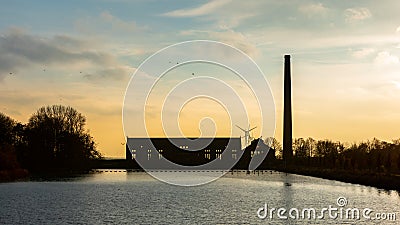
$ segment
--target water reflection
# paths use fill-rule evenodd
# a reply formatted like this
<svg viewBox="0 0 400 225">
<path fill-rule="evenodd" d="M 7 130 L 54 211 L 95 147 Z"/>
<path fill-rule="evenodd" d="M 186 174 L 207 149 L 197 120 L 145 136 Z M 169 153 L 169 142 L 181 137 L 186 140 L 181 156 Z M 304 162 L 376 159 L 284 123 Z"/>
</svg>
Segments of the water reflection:
<svg viewBox="0 0 400 225">
<path fill-rule="evenodd" d="M 320 208 L 335 205 L 338 197 L 342 196 L 347 198 L 349 207 L 369 207 L 377 211 L 399 212 L 400 196 L 397 191 L 385 191 L 371 187 L 271 171 L 265 171 L 247 174 L 246 171 L 232 171 L 216 181 L 208 184 L 196 187 L 182 187 L 165 184 L 142 172 L 130 172 L 123 170 L 99 170 L 84 174 L 80 174 L 64 177 L 31 177 L 29 181 L 0 184 L 0 205 L 5 207 L 0 207 L 0 224 L 48 224 L 71 223 L 97 224 L 108 223 L 159 224 L 214 224 L 223 223 L 227 224 L 260 223 L 286 224 L 290 223 L 299 224 L 307 224 L 312 221 L 301 221 L 261 220 L 256 216 L 257 209 L 267 203 L 272 207 L 298 208 L 311 207 Z M 336 224 L 342 222 L 328 219 L 324 224 Z M 361 221 L 365 224 L 370 221 Z"/>
</svg>

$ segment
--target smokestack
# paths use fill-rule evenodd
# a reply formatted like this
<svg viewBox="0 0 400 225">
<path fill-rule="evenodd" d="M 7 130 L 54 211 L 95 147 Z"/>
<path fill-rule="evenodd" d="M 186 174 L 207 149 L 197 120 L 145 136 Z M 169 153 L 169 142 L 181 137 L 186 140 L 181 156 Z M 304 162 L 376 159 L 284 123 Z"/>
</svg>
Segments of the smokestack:
<svg viewBox="0 0 400 225">
<path fill-rule="evenodd" d="M 283 133 L 283 158 L 285 161 L 289 161 L 292 157 L 293 156 L 292 145 L 292 113 L 291 90 L 291 70 L 290 55 L 285 55 L 284 58 L 284 110 Z"/>
</svg>

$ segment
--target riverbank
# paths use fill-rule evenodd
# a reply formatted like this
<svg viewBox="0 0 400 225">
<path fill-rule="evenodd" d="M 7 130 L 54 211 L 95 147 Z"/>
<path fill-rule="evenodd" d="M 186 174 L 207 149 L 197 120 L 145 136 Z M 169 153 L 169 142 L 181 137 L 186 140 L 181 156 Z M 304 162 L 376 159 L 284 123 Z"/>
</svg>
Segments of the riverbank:
<svg viewBox="0 0 400 225">
<path fill-rule="evenodd" d="M 400 191 L 400 175 L 398 174 L 375 173 L 366 171 L 354 171 L 326 169 L 309 167 L 299 167 L 289 166 L 285 168 L 281 167 L 273 168 L 278 171 L 301 175 L 309 176 L 326 179 L 339 181 L 349 183 L 370 186 L 382 189 Z"/>
<path fill-rule="evenodd" d="M 0 182 L 5 182 L 14 181 L 25 178 L 29 176 L 29 174 L 28 170 L 22 169 L 13 169 L 9 170 L 0 170 Z"/>
</svg>

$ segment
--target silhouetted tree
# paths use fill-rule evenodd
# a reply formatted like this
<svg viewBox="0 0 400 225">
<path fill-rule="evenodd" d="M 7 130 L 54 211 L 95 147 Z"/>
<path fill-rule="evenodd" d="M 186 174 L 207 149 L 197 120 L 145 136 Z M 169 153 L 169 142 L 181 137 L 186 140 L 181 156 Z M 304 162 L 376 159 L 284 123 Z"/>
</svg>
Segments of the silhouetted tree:
<svg viewBox="0 0 400 225">
<path fill-rule="evenodd" d="M 19 168 L 19 163 L 18 163 L 14 147 L 12 145 L 8 144 L 4 144 L 0 145 L 0 171 L 2 170 L 6 170 L 15 169 Z"/>
<path fill-rule="evenodd" d="M 0 170 L 6 170 L 19 168 L 19 164 L 18 164 L 15 150 L 14 145 L 16 140 L 16 136 L 14 130 L 16 123 L 14 120 L 7 116 L 2 113 L 0 113 Z"/>
<path fill-rule="evenodd" d="M 302 138 L 298 138 L 293 141 L 293 146 L 294 156 L 298 158 L 305 158 L 308 156 L 309 150 L 308 152 L 308 147 L 306 142 L 307 141 Z"/>
<path fill-rule="evenodd" d="M 0 145 L 9 144 L 9 145 L 13 145 L 14 144 L 14 140 L 15 138 L 13 130 L 16 123 L 14 120 L 4 114 L 0 112 Z"/>
<path fill-rule="evenodd" d="M 389 174 L 391 171 L 391 164 L 392 166 L 391 159 L 391 154 L 389 153 L 387 157 L 387 159 L 385 165 L 386 170 Z"/>
<path fill-rule="evenodd" d="M 21 165 L 21 166 L 25 168 L 28 162 L 28 154 L 27 141 L 26 130 L 26 126 L 18 122 L 14 126 L 13 130 L 14 138 L 14 146 L 16 154 L 18 161 Z"/>
<path fill-rule="evenodd" d="M 282 146 L 276 138 L 272 137 L 267 137 L 264 142 L 265 144 L 269 146 L 275 150 L 276 157 L 278 158 L 282 158 L 283 151 Z"/>
<path fill-rule="evenodd" d="M 83 168 L 87 166 L 88 160 L 102 157 L 100 153 L 96 151 L 94 139 L 84 130 L 86 118 L 81 114 L 71 107 L 67 107 L 59 105 L 54 105 L 41 108 L 31 116 L 27 125 L 27 140 L 29 152 L 30 167 L 33 169 L 64 168 Z"/>
<path fill-rule="evenodd" d="M 397 161 L 397 169 L 400 174 L 400 154 L 398 154 Z"/>
<path fill-rule="evenodd" d="M 308 139 L 307 137 L 305 144 L 309 157 L 313 157 L 313 156 L 315 153 L 316 142 L 313 138 L 309 137 Z"/>
</svg>

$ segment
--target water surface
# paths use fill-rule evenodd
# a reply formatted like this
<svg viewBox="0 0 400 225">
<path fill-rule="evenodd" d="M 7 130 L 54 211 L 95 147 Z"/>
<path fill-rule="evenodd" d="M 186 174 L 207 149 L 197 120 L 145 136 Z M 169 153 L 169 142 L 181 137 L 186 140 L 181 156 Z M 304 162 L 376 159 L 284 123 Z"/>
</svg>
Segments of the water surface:
<svg viewBox="0 0 400 225">
<path fill-rule="evenodd" d="M 105 172 L 98 172 L 67 178 L 35 179 L 23 182 L 0 183 L 0 224 L 7 224 L 122 224 L 254 224 L 333 224 L 348 223 L 353 224 L 357 222 L 375 224 L 379 222 L 386 224 L 397 224 L 400 218 L 394 221 L 359 220 L 331 219 L 326 214 L 325 219 L 286 219 L 279 219 L 276 214 L 273 218 L 260 219 L 257 215 L 257 210 L 267 203 L 269 208 L 296 208 L 301 209 L 311 207 L 318 210 L 331 205 L 338 208 L 336 201 L 340 197 L 347 198 L 347 204 L 344 208 L 371 208 L 373 212 L 394 213 L 399 217 L 400 196 L 396 191 L 385 191 L 371 187 L 290 174 L 268 171 L 261 173 L 247 174 L 243 171 L 230 173 L 219 179 L 208 184 L 194 187 L 181 187 L 163 183 L 142 172 L 128 172 L 121 170 L 109 170 Z"/>
</svg>

